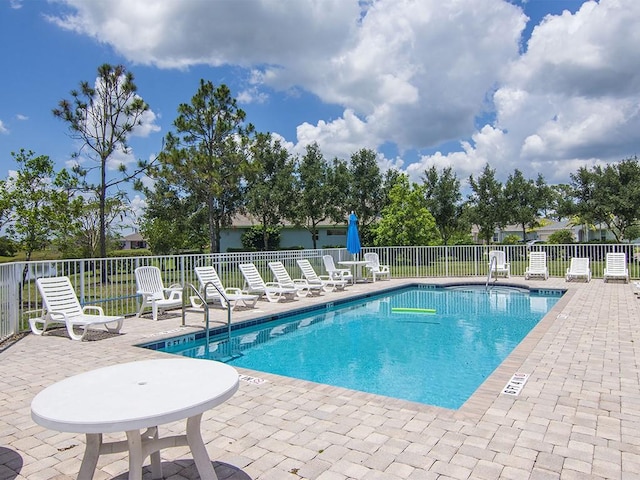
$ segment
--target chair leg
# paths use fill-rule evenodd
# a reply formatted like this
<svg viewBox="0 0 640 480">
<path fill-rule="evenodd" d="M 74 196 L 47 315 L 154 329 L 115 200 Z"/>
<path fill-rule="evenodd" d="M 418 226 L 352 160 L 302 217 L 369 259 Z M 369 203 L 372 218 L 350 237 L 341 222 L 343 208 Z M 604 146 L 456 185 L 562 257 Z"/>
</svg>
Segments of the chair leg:
<svg viewBox="0 0 640 480">
<path fill-rule="evenodd" d="M 84 325 L 85 326 L 78 326 L 83 329 L 82 330 L 82 334 L 79 335 L 75 333 L 74 328 L 74 324 L 67 321 L 66 326 L 67 330 L 70 337 L 74 340 L 82 341 L 87 333 L 88 331 L 88 326 Z"/>
<path fill-rule="evenodd" d="M 146 305 L 145 299 L 143 298 L 142 302 L 141 300 L 141 305 L 139 310 L 136 316 L 137 317 L 139 318 L 142 314 Z"/>
</svg>

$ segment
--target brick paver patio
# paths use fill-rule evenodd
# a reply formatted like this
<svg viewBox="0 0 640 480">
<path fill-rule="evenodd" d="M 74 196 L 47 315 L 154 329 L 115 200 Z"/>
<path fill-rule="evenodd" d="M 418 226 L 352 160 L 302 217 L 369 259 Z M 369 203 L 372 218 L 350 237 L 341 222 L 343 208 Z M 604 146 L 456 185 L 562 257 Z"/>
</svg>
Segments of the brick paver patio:
<svg viewBox="0 0 640 480">
<path fill-rule="evenodd" d="M 236 396 L 203 416 L 203 437 L 220 480 L 271 480 L 540 479 L 640 479 L 640 303 L 629 284 L 605 283 L 599 278 L 588 283 L 565 283 L 563 279 L 535 280 L 511 279 L 511 283 L 569 288 L 565 296 L 460 410 L 454 411 L 242 369 L 241 373 L 267 380 L 259 385 L 242 381 Z M 55 432 L 36 425 L 30 418 L 30 401 L 42 388 L 71 375 L 111 364 L 167 356 L 133 346 L 163 336 L 173 336 L 202 328 L 202 315 L 189 314 L 186 327 L 181 327 L 180 312 L 171 312 L 155 323 L 148 317 L 127 319 L 121 336 L 90 334 L 91 341 L 71 342 L 62 330 L 43 337 L 29 335 L 0 351 L 0 479 L 59 480 L 76 478 L 84 448 L 84 435 Z M 165 477 L 174 480 L 199 478 L 187 446 L 161 451 Z M 94 479 L 127 479 L 128 469 L 126 453 L 101 456 Z M 297 304 L 321 301 L 405 282 L 395 280 L 351 287 L 347 293 L 327 293 L 320 299 L 302 299 Z M 515 371 L 531 374 L 519 396 L 503 396 L 500 392 Z M 276 305 L 261 301 L 258 305 L 261 314 L 288 308 L 288 304 Z M 184 432 L 184 422 L 160 426 L 161 434 Z M 211 318 L 223 321 L 227 313 L 214 308 Z M 239 321 L 257 312 L 243 311 L 233 315 Z M 145 466 L 145 479 L 151 479 L 151 471 Z"/>
</svg>

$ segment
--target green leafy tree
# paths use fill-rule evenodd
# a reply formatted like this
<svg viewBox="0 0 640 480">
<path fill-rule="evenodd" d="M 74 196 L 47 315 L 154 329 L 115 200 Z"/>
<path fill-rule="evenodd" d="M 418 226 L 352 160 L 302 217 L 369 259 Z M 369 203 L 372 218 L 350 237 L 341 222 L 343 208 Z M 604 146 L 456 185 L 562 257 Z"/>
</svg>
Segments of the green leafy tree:
<svg viewBox="0 0 640 480">
<path fill-rule="evenodd" d="M 56 175 L 53 162 L 48 156 L 41 155 L 37 157 L 34 152 L 21 149 L 18 153 L 12 152 L 12 156 L 18 165 L 16 176 L 8 178 L 5 184 L 6 189 L 4 194 L 9 198 L 11 206 L 11 216 L 7 231 L 25 253 L 27 262 L 31 260 L 32 254 L 36 251 L 44 249 L 50 245 L 53 238 L 62 225 L 66 224 L 67 218 L 73 217 L 72 209 L 74 202 L 67 193 L 71 190 L 70 185 L 63 183 L 70 179 L 66 174 Z M 25 267 L 23 274 L 23 283 L 26 278 L 29 267 Z"/>
<path fill-rule="evenodd" d="M 0 230 L 10 221 L 11 215 L 11 201 L 8 193 L 6 180 L 0 180 Z"/>
<path fill-rule="evenodd" d="M 514 173 L 509 176 L 505 185 L 504 190 L 505 205 L 508 210 L 510 221 L 518 225 L 522 228 L 522 239 L 526 239 L 526 234 L 527 228 L 533 229 L 539 225 L 539 220 L 540 212 L 544 209 L 547 196 L 546 185 L 541 175 L 539 175 L 537 181 L 526 179 L 520 170 L 515 169 Z"/>
<path fill-rule="evenodd" d="M 574 191 L 570 184 L 557 184 L 549 187 L 549 203 L 550 211 L 547 216 L 558 221 L 571 218 L 576 214 L 576 205 L 574 199 Z"/>
<path fill-rule="evenodd" d="M 273 243 L 270 237 L 273 233 L 279 234 L 278 226 L 282 224 L 283 220 L 292 215 L 291 206 L 291 195 L 294 188 L 295 176 L 295 162 L 279 140 L 274 140 L 270 134 L 259 133 L 250 147 L 251 164 L 247 178 L 248 184 L 246 198 L 246 208 L 248 212 L 258 218 L 262 224 L 258 226 L 261 231 L 262 244 L 257 250 L 270 250 Z"/>
<path fill-rule="evenodd" d="M 333 196 L 335 191 L 331 183 L 331 168 L 324 158 L 317 143 L 306 146 L 306 152 L 299 164 L 297 188 L 293 195 L 297 199 L 296 206 L 291 218 L 295 224 L 308 230 L 312 236 L 313 249 L 317 249 L 318 225 L 328 219 L 335 219 L 340 217 L 340 208 L 336 206 Z"/>
<path fill-rule="evenodd" d="M 332 217 L 337 223 L 348 222 L 348 217 L 353 208 L 349 206 L 349 192 L 353 179 L 352 175 L 346 162 L 336 157 L 331 162 L 327 170 L 327 181 L 329 194 L 333 201 L 335 208 Z"/>
<path fill-rule="evenodd" d="M 403 174 L 396 178 L 396 182 L 389 192 L 389 204 L 383 208 L 381 218 L 374 228 L 376 246 L 404 246 L 437 245 L 439 236 L 434 218 L 426 207 L 421 187 L 416 184 L 411 185 L 407 176 Z"/>
<path fill-rule="evenodd" d="M 445 168 L 439 173 L 435 166 L 433 166 L 425 171 L 424 180 L 424 190 L 426 205 L 434 218 L 444 244 L 449 245 L 451 240 L 454 235 L 468 225 L 463 222 L 464 218 L 462 215 L 462 195 L 460 189 L 460 182 L 450 166 Z"/>
<path fill-rule="evenodd" d="M 174 122 L 175 132 L 170 132 L 166 137 L 166 147 L 158 158 L 160 166 L 152 175 L 157 178 L 161 177 L 179 189 L 181 195 L 190 196 L 197 207 L 190 214 L 203 211 L 206 215 L 210 253 L 220 252 L 220 237 L 221 229 L 230 225 L 233 217 L 243 206 L 245 190 L 245 177 L 248 167 L 248 148 L 249 138 L 254 129 L 251 124 L 245 125 L 246 113 L 237 106 L 237 100 L 231 96 L 229 88 L 223 84 L 216 88 L 211 81 L 201 80 L 199 88 L 189 104 L 179 104 L 178 115 Z"/>
<path fill-rule="evenodd" d="M 128 153 L 129 149 L 128 141 L 135 128 L 142 125 L 145 113 L 150 108 L 137 93 L 133 74 L 121 65 L 115 66 L 104 64 L 98 68 L 98 76 L 94 87 L 85 81 L 81 82 L 79 90 L 71 91 L 71 100 L 63 99 L 53 111 L 54 116 L 61 119 L 67 123 L 72 138 L 80 141 L 81 147 L 74 155 L 79 161 L 73 170 L 82 180 L 82 188 L 93 193 L 97 199 L 99 208 L 99 255 L 103 258 L 107 256 L 107 237 L 109 209 L 109 191 L 116 190 L 112 197 L 123 199 L 124 195 L 117 187 L 123 183 L 131 181 L 147 170 L 149 163 L 140 161 L 134 171 L 128 172 L 124 163 L 119 163 L 118 170 L 119 174 L 112 176 L 110 172 L 116 162 L 113 154 Z M 96 182 L 90 174 L 94 169 L 98 172 Z M 93 166 L 85 167 L 84 158 L 92 162 Z M 106 281 L 106 268 L 103 273 Z"/>
<path fill-rule="evenodd" d="M 640 188 L 640 168 L 637 157 L 633 157 L 616 164 L 609 164 L 604 167 L 598 166 L 591 168 L 581 167 L 575 174 L 571 174 L 572 184 L 577 202 L 577 214 L 583 223 L 592 224 L 604 223 L 614 235 L 618 242 L 628 239 L 632 239 L 637 234 L 639 222 Z"/>
<path fill-rule="evenodd" d="M 348 189 L 349 197 L 347 213 L 354 211 L 357 215 L 360 228 L 365 231 L 376 221 L 380 214 L 384 205 L 385 199 L 385 192 L 382 187 L 383 183 L 383 178 L 378 165 L 376 152 L 370 149 L 362 149 L 351 155 L 349 166 L 349 182 Z"/>
<path fill-rule="evenodd" d="M 479 236 L 486 244 L 490 243 L 497 228 L 503 228 L 508 223 L 509 219 L 508 213 L 504 209 L 504 197 L 503 186 L 495 177 L 495 171 L 487 163 L 477 180 L 470 176 L 469 181 L 472 192 L 468 200 L 470 220 L 479 227 Z"/>
<path fill-rule="evenodd" d="M 146 196 L 147 206 L 139 223 L 140 232 L 147 242 L 151 251 L 155 254 L 173 254 L 188 250 L 202 251 L 208 243 L 207 216 L 204 209 L 198 209 L 198 205 L 193 196 L 180 195 L 180 191 L 163 178 L 158 178 L 153 189 L 142 189 Z"/>
</svg>

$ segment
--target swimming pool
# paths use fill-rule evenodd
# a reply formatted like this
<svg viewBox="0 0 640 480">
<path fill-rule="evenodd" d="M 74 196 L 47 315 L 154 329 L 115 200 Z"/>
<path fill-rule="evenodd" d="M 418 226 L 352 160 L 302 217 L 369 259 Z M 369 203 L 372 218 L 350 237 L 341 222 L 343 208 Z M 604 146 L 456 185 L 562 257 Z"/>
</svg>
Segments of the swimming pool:
<svg viewBox="0 0 640 480">
<path fill-rule="evenodd" d="M 155 347 L 167 352 L 193 357 L 215 359 L 236 366 L 453 409 L 459 408 L 560 298 L 562 291 L 530 292 L 525 289 L 494 287 L 488 292 L 483 288 L 461 286 L 449 288 L 429 288 L 414 286 L 319 309 L 235 330 L 229 343 L 223 334 L 211 337 L 209 344 L 193 335 L 167 341 Z M 408 308 L 423 309 L 417 312 L 402 310 Z"/>
</svg>

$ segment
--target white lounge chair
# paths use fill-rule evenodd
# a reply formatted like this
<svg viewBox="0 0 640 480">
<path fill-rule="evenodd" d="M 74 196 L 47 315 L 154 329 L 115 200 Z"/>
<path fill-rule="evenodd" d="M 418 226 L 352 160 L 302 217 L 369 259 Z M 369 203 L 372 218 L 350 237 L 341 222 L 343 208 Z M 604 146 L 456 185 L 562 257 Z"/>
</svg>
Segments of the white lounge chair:
<svg viewBox="0 0 640 480">
<path fill-rule="evenodd" d="M 328 275 L 318 275 L 311 264 L 308 259 L 298 259 L 297 262 L 303 274 L 303 276 L 309 284 L 316 285 L 321 285 L 325 291 L 344 290 L 347 284 L 346 280 L 331 279 Z"/>
<path fill-rule="evenodd" d="M 353 275 L 349 269 L 340 268 L 336 268 L 333 257 L 330 255 L 323 255 L 323 262 L 328 275 L 330 279 L 343 281 L 352 282 L 354 278 Z"/>
<path fill-rule="evenodd" d="M 232 311 L 239 303 L 247 307 L 254 308 L 260 295 L 251 294 L 234 287 L 224 287 L 214 267 L 212 266 L 195 267 L 196 276 L 199 282 L 199 288 L 201 293 L 207 302 L 211 300 L 218 302 L 226 309 L 227 303 L 220 293 L 220 290 L 224 295 L 231 305 Z M 203 306 L 197 304 L 197 300 L 192 297 L 191 302 L 194 307 Z"/>
<path fill-rule="evenodd" d="M 160 268 L 152 266 L 143 266 L 135 269 L 135 274 L 137 285 L 137 294 L 142 296 L 141 307 L 137 314 L 137 318 L 141 316 L 145 308 L 150 306 L 152 310 L 152 317 L 154 321 L 158 319 L 158 313 L 171 308 L 182 307 L 182 285 L 176 283 L 167 288 L 164 288 Z"/>
<path fill-rule="evenodd" d="M 548 279 L 549 274 L 546 259 L 546 252 L 542 251 L 538 251 L 534 252 L 529 252 L 529 264 L 526 270 L 524 275 L 525 279 L 529 279 L 533 277 L 541 277 L 545 280 Z"/>
<path fill-rule="evenodd" d="M 566 273 L 566 282 L 577 279 L 584 278 L 588 283 L 591 279 L 590 260 L 588 257 L 572 257 L 570 265 Z"/>
<path fill-rule="evenodd" d="M 42 298 L 43 306 L 43 315 L 39 318 L 28 319 L 33 333 L 37 335 L 44 334 L 48 326 L 54 324 L 64 324 L 71 339 L 76 340 L 83 340 L 89 329 L 97 325 L 103 326 L 111 333 L 119 333 L 124 320 L 124 316 L 105 316 L 102 307 L 86 305 L 82 307 L 79 302 L 74 289 L 68 277 L 51 277 L 49 278 L 37 278 L 36 284 Z M 75 327 L 81 328 L 82 333 L 76 334 Z M 97 313 L 88 313 L 92 311 Z"/>
<path fill-rule="evenodd" d="M 282 299 L 290 298 L 294 298 L 298 295 L 297 290 L 293 287 L 285 287 L 281 286 L 275 282 L 264 282 L 259 272 L 253 263 L 249 263 L 247 264 L 240 264 L 239 268 L 245 279 L 245 290 L 251 294 L 255 293 L 261 296 L 264 295 L 269 302 L 277 302 Z"/>
<path fill-rule="evenodd" d="M 307 296 L 308 294 L 319 295 L 323 289 L 322 285 L 312 285 L 305 279 L 292 279 L 282 262 L 278 261 L 268 262 L 269 266 L 274 275 L 276 283 L 283 287 L 293 287 L 298 291 L 298 296 L 303 297 Z"/>
<path fill-rule="evenodd" d="M 490 276 L 493 277 L 503 276 L 507 278 L 510 277 L 510 263 L 506 261 L 506 256 L 504 251 L 498 250 L 494 250 L 489 252 L 489 258 Z M 495 262 L 494 264 L 493 258 L 495 258 Z"/>
<path fill-rule="evenodd" d="M 364 259 L 368 262 L 367 267 L 372 276 L 374 283 L 377 277 L 387 277 L 389 280 L 391 276 L 389 265 L 381 265 L 380 263 L 378 254 L 374 252 L 372 253 L 364 253 Z"/>
<path fill-rule="evenodd" d="M 607 282 L 612 279 L 617 280 L 623 280 L 626 284 L 629 280 L 629 274 L 626 261 L 626 253 L 607 253 L 603 278 L 604 282 Z"/>
</svg>

